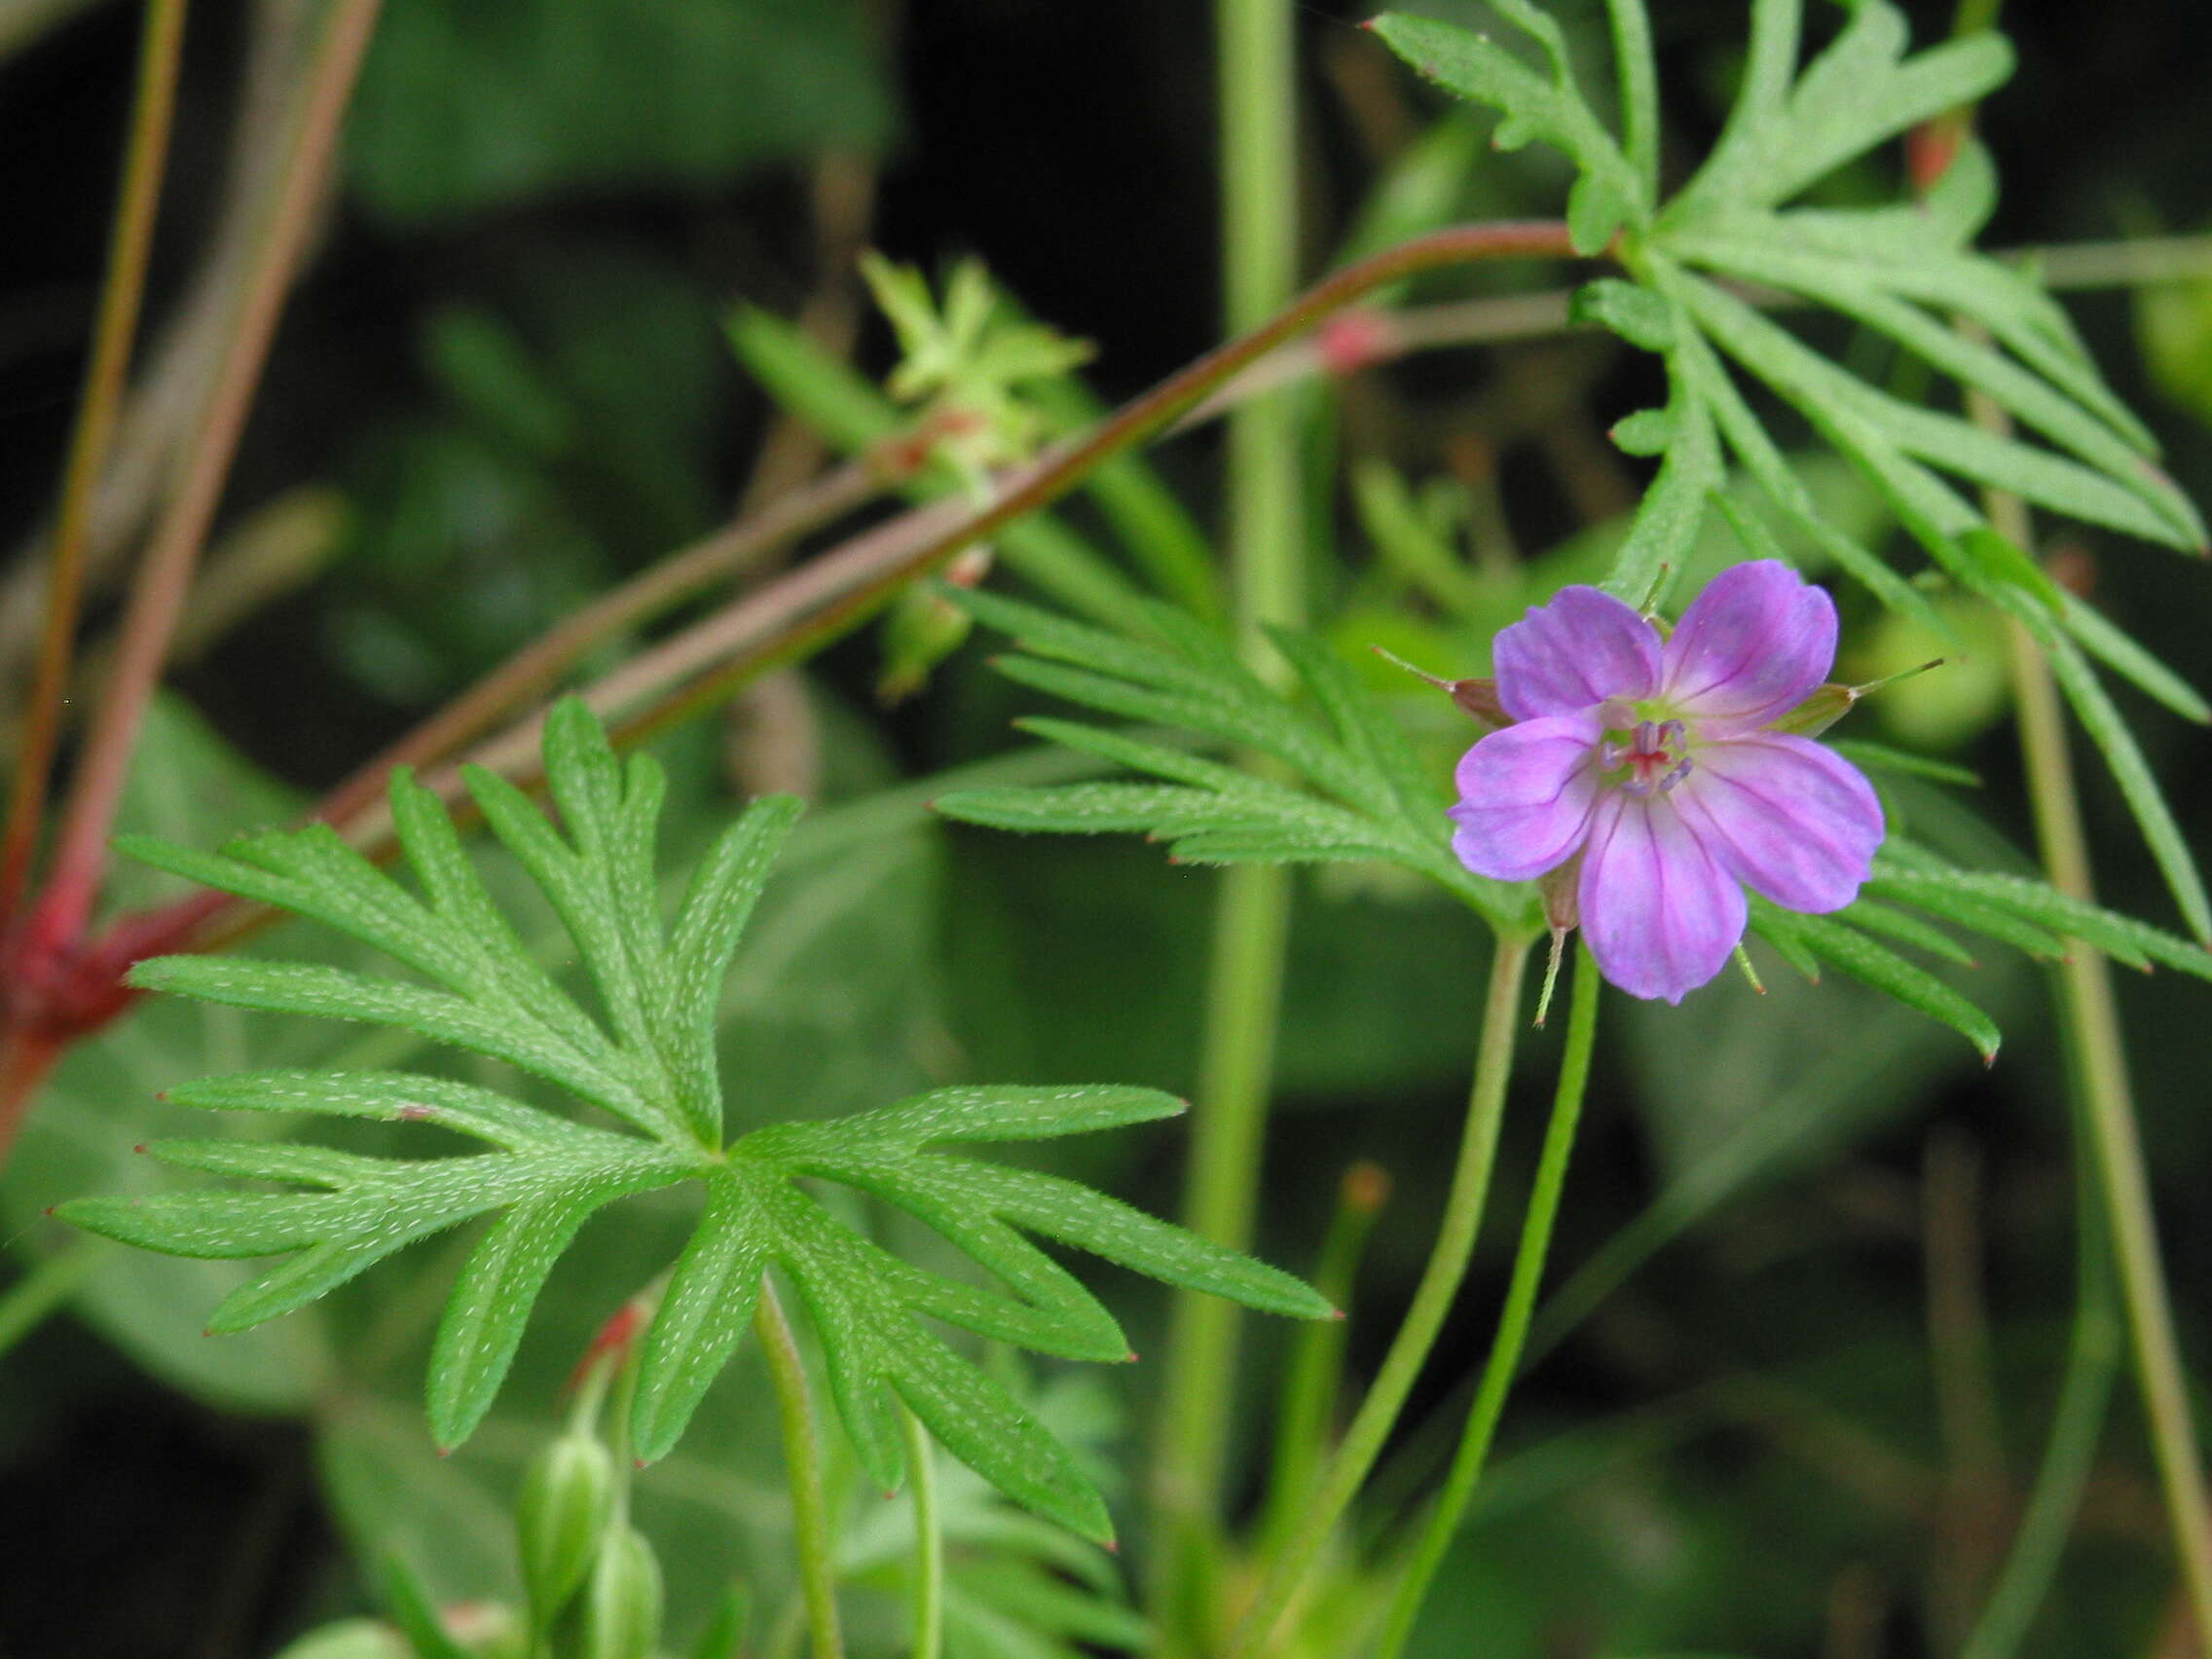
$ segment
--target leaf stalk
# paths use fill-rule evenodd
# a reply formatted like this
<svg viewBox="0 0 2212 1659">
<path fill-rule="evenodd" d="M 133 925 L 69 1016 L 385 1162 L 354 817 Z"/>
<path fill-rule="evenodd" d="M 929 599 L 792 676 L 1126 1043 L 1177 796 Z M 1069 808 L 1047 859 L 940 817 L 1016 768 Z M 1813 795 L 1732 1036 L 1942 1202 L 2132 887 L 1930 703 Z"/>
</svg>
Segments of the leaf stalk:
<svg viewBox="0 0 2212 1659">
<path fill-rule="evenodd" d="M 1410 1307 L 1376 1377 L 1295 1532 L 1268 1564 L 1252 1605 L 1228 1650 L 1228 1659 L 1252 1659 L 1272 1651 L 1309 1579 L 1311 1568 L 1382 1449 L 1464 1279 L 1488 1196 L 1516 1040 L 1521 1026 L 1520 1000 L 1531 940 L 1524 936 L 1500 936 L 1494 947 L 1465 1126 L 1438 1235 Z"/>
</svg>

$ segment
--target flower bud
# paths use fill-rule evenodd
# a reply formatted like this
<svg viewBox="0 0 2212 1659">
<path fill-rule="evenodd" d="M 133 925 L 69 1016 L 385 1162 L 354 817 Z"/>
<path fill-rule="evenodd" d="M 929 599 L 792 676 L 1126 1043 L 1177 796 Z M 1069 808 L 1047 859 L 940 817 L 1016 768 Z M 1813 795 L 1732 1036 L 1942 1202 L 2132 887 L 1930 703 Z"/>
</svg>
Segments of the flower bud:
<svg viewBox="0 0 2212 1659">
<path fill-rule="evenodd" d="M 663 1588 L 661 1569 L 649 1544 L 636 1529 L 625 1525 L 608 1533 L 600 1549 L 582 1607 L 578 1659 L 649 1659 L 657 1641 L 662 1613 Z"/>
<path fill-rule="evenodd" d="M 535 1625 L 548 1627 L 581 1585 L 606 1530 L 613 1499 L 615 1473 L 609 1454 L 597 1440 L 570 1433 L 550 1444 L 526 1472 L 516 1513 L 518 1547 L 523 1577 Z"/>
<path fill-rule="evenodd" d="M 908 587 L 886 619 L 882 631 L 884 664 L 876 687 L 879 698 L 887 704 L 900 702 L 923 689 L 933 669 L 961 646 L 973 627 L 970 615 L 929 586 Z M 974 587 L 990 570 L 991 550 L 984 546 L 966 549 L 946 571 L 944 580 L 954 587 Z"/>
<path fill-rule="evenodd" d="M 1456 705 L 1472 718 L 1498 726 L 1514 723 L 1499 700 L 1494 679 L 1481 678 L 1446 682 L 1445 686 Z"/>
<path fill-rule="evenodd" d="M 1849 713 L 1861 694 L 1861 687 L 1831 682 L 1824 684 L 1789 712 L 1774 720 L 1769 730 L 1810 737 L 1821 734 Z"/>
</svg>

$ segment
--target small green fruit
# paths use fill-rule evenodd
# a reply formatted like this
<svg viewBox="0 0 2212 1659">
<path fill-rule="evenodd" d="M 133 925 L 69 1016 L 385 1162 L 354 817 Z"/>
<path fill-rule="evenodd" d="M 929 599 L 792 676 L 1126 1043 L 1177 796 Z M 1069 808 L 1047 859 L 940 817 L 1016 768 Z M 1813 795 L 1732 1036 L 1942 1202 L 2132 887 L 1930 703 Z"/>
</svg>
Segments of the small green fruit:
<svg viewBox="0 0 2212 1659">
<path fill-rule="evenodd" d="M 614 1488 L 614 1471 L 609 1454 L 598 1441 L 582 1435 L 565 1435 L 544 1449 L 526 1473 L 516 1511 L 519 1557 L 534 1622 L 540 1629 L 548 1627 L 583 1583 L 610 1516 Z"/>
<path fill-rule="evenodd" d="M 649 1659 L 658 1638 L 662 1613 L 663 1586 L 661 1570 L 648 1542 L 633 1528 L 624 1526 L 608 1534 L 596 1560 L 582 1609 L 579 1659 Z"/>
</svg>

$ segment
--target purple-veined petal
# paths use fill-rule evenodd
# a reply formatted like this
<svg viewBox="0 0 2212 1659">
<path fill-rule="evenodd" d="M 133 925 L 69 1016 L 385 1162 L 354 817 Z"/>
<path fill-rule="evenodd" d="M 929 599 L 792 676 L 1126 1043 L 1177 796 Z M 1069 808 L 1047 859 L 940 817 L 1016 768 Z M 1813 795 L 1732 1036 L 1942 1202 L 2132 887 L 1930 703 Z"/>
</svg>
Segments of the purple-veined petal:
<svg viewBox="0 0 2212 1659">
<path fill-rule="evenodd" d="M 1710 980 L 1725 966 L 1746 926 L 1747 903 L 1737 879 L 1723 868 L 1679 815 L 1669 795 L 1635 796 L 1616 790 L 1603 793 L 1594 809 L 1577 893 L 1583 934 L 1605 979 L 1634 995 L 1678 1003 L 1684 993 Z"/>
<path fill-rule="evenodd" d="M 1450 810 L 1456 825 L 1453 845 L 1461 862 L 1478 874 L 1508 881 L 1530 879 L 1563 864 L 1581 842 L 1597 790 L 1595 749 L 1600 735 L 1596 717 L 1586 713 L 1529 719 L 1485 736 L 1464 755 L 1456 773 L 1461 800 Z"/>
<path fill-rule="evenodd" d="M 1562 589 L 1547 606 L 1530 608 L 1525 620 L 1501 630 L 1493 645 L 1497 695 L 1505 711 L 1517 720 L 1579 712 L 1613 698 L 1633 700 L 1650 696 L 1658 683 L 1661 661 L 1658 634 L 1633 608 L 1594 587 L 1578 585 Z"/>
<path fill-rule="evenodd" d="M 1855 898 L 1886 830 L 1882 811 L 1872 789 L 1856 767 L 1832 751 L 1802 736 L 1761 732 L 1698 747 L 1692 768 L 1671 794 L 1677 810 L 1721 865 L 1748 885 L 1788 909 L 1820 914 L 1841 908 Z"/>
<path fill-rule="evenodd" d="M 1821 685 L 1833 665 L 1837 631 L 1836 613 L 1830 596 L 1778 561 L 1737 564 L 1714 578 L 1684 613 L 1664 649 L 1661 696 L 1674 713 L 1698 719 L 1763 723 L 1793 708 Z"/>
</svg>

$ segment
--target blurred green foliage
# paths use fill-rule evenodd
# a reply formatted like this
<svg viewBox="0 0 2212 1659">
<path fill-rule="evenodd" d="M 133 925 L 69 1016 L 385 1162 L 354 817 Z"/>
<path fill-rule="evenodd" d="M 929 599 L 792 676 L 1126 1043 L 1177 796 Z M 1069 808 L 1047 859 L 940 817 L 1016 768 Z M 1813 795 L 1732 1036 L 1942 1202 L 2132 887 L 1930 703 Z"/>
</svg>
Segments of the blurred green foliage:
<svg viewBox="0 0 2212 1659">
<path fill-rule="evenodd" d="M 348 172 L 365 204 L 395 223 L 431 222 L 560 192 L 642 185 L 708 185 L 750 166 L 803 156 L 827 146 L 876 147 L 892 129 L 891 102 L 860 0 L 387 0 L 358 91 L 348 140 Z"/>
<path fill-rule="evenodd" d="M 1209 87 L 1194 8 L 907 7 L 899 43 L 859 0 L 389 0 L 348 137 L 345 194 L 318 272 L 295 299 L 235 505 L 306 479 L 337 484 L 357 527 L 343 560 L 200 666 L 139 748 L 128 824 L 206 846 L 289 814 L 303 796 L 586 597 L 714 527 L 789 397 L 716 323 L 740 304 L 803 339 L 789 320 L 851 273 L 819 265 L 806 166 L 827 152 L 873 157 L 886 203 L 867 240 L 925 270 L 979 252 L 1043 320 L 1099 344 L 1096 394 L 1070 391 L 1065 425 L 1211 341 Z M 1975 1148 L 2004 1476 L 2002 1530 L 2046 1430 L 2071 1291 L 2062 1058 L 2033 974 L 1986 954 L 1945 971 L 2003 1016 L 2009 1046 L 1985 1074 L 1945 1032 L 1830 978 L 1804 986 L 1761 951 L 1769 995 L 1731 981 L 1667 1011 L 1612 1005 L 1540 1341 L 1498 1461 L 1415 1649 L 1435 1659 L 1846 1652 L 1827 1634 L 1856 1610 L 1899 1655 L 1940 1651 L 1931 1570 L 1964 1548 L 1941 1494 L 1940 1380 L 1930 1372 L 1928 1148 L 1948 1133 Z M 1214 878 L 1151 848 L 945 828 L 925 805 L 946 773 L 1015 748 L 1010 719 L 1046 706 L 964 653 L 941 666 L 927 696 L 885 714 L 859 646 L 810 666 L 782 712 L 701 723 L 656 746 L 675 777 L 671 860 L 686 859 L 746 791 L 762 721 L 825 782 L 723 1009 L 732 1124 L 833 1115 L 952 1077 L 1191 1086 Z M 246 1336 L 204 1337 L 203 1311 L 246 1273 L 104 1250 L 73 1296 L 70 1320 L 9 1352 L 0 1444 L 22 1510 L 85 1558 L 122 1563 L 83 1599 L 92 1615 L 142 1603 L 160 1632 L 197 1616 L 160 1576 L 187 1531 L 88 1545 L 68 1510 L 93 1479 L 74 1427 L 152 1415 L 158 1389 L 235 1454 L 227 1495 L 190 1493 L 225 1558 L 251 1556 L 243 1510 L 297 1425 L 313 1446 L 315 1493 L 284 1514 L 327 1514 L 345 1553 L 301 1520 L 293 1578 L 247 1587 L 254 1651 L 376 1605 L 368 1565 L 396 1545 L 441 1604 L 516 1598 L 510 1501 L 600 1324 L 665 1261 L 690 1220 L 648 1198 L 601 1226 L 553 1278 L 512 1387 L 474 1443 L 442 1460 L 430 1451 L 417 1394 L 458 1238 L 296 1317 Z M 1649 466 L 1602 436 L 1657 396 L 1656 377 L 1588 338 L 1441 351 L 1307 396 L 1317 599 L 1339 656 L 1392 705 L 1440 776 L 1471 729 L 1448 702 L 1366 653 L 1378 643 L 1449 675 L 1485 672 L 1488 638 L 1561 583 L 1600 579 Z M 1298 877 L 1279 1093 L 1261 1253 L 1303 1269 L 1346 1165 L 1361 1157 L 1398 1186 L 1360 1281 L 1349 1335 L 1369 1365 L 1418 1270 L 1475 1023 L 1478 935 L 1469 917 L 1363 866 Z M 2020 10 L 2022 83 L 1987 110 L 2007 241 L 2105 237 L 2147 190 L 2175 224 L 2207 214 L 2200 30 L 2151 5 L 2084 34 L 2074 17 Z M 41 1217 L 68 1197 L 144 1191 L 156 1177 L 131 1147 L 197 1131 L 154 1096 L 211 1069 L 400 1057 L 387 1040 L 156 1000 L 81 1048 L 55 1078 L 0 1194 L 21 1264 L 72 1244 Z M 1538 149 L 1499 155 L 1486 122 L 1404 84 L 1360 80 L 1379 53 L 1342 9 L 1303 12 L 1315 220 L 1361 251 L 1461 218 L 1554 209 L 1565 166 Z M 764 1377 L 736 1365 L 637 1502 L 668 1575 L 677 1642 L 702 1629 L 736 1568 L 757 1644 L 786 1615 L 790 1540 Z M 1212 439 L 1162 447 L 1130 490 L 1096 493 L 1003 547 L 1002 580 L 1070 606 L 1097 571 L 1205 611 Z M 1988 866 L 2029 841 L 1983 615 L 1955 618 L 1968 651 L 1939 673 L 1903 682 L 1837 733 L 1953 755 L 1987 777 L 1971 816 L 1959 794 L 1906 793 L 1919 834 Z M 2203 988 L 2171 974 L 2122 989 L 2187 1347 L 2212 1353 L 2212 1230 L 2191 1199 L 2212 1159 L 2201 1092 Z M 1057 1655 L 1134 1642 L 1116 1564 L 1010 1540 L 1004 1507 L 948 1477 L 963 1653 L 1033 1656 L 1008 1626 L 1058 1618 Z M 2143 1651 L 2165 1609 L 2148 1458 L 2123 1403 L 2099 1453 L 2098 1497 L 2027 1648 L 2032 1659 Z M 2149 409 L 2185 489 L 2212 498 L 2198 287 L 2069 306 L 2124 398 Z M 1483 1339 L 1531 1153 L 1550 1039 L 1535 1037 L 1508 1124 L 1498 1214 L 1396 1471 L 1362 1523 L 1383 1547 L 1422 1491 Z M 87 203 L 112 191 L 112 126 L 55 113 L 121 82 L 123 39 L 79 31 L 11 64 L 20 154 L 74 145 L 68 171 L 18 186 L 31 216 L 62 184 Z M 2203 687 L 2203 572 L 2096 530 L 2081 537 L 2097 603 Z M 1742 7 L 1660 7 L 1669 157 L 1702 143 L 1733 90 Z M 906 1511 L 833 1469 L 857 1651 L 894 1650 Z M 1110 1388 L 1045 1367 L 1022 1382 L 1101 1475 L 1132 1461 L 1152 1363 Z M 2198 850 L 2212 812 L 2212 752 L 2202 731 L 2122 689 L 2120 703 Z M 1055 1150 L 1051 1165 L 1160 1208 L 1171 1207 L 1182 1136 L 1172 1128 Z M 1856 541 L 1901 544 L 1874 493 L 1764 405 L 1813 498 Z M 2106 897 L 2167 916 L 2156 870 L 2135 850 L 2124 803 L 2087 786 Z M 1936 652 L 1843 589 L 1852 673 L 1870 677 Z M 11 451 L 22 521 L 43 501 L 65 393 L 12 409 L 27 441 Z M 50 257 L 74 282 L 97 256 L 27 241 L 1 348 L 23 353 Z M 1277 1353 L 1264 1332 L 1241 1384 L 1238 1435 L 1248 1458 L 1265 1445 Z M 1914 396 L 1909 366 L 1848 324 L 1818 339 L 1870 382 Z M 1607 113 L 1604 10 L 1560 5 L 1572 59 Z M 1494 297 L 1544 272 L 1426 278 L 1394 297 L 1413 304 Z M 1833 206 L 1893 195 L 1897 158 L 1873 156 L 1817 193 Z M 69 1654 L 25 1591 L 9 1592 L 8 1633 L 27 1652 Z M 318 1637 L 316 1659 L 388 1659 L 382 1622 Z M 1149 1362 L 1160 1309 L 1148 1293 L 1104 1274 Z M 893 363 L 881 324 L 858 328 L 852 378 L 866 391 Z M 166 1446 L 109 1477 L 151 1516 Z M 1737 552 L 1723 525 L 1675 573 L 1679 592 Z M 203 133 L 228 120 L 229 83 L 188 75 Z M 175 891 L 121 866 L 115 898 L 132 905 Z M 880 436 L 801 412 L 838 452 Z M 985 193 L 970 182 L 1025 166 L 1029 187 Z M 1495 27 L 1475 0 L 1422 9 Z M 314 952 L 306 929 L 270 936 L 272 952 Z"/>
</svg>

